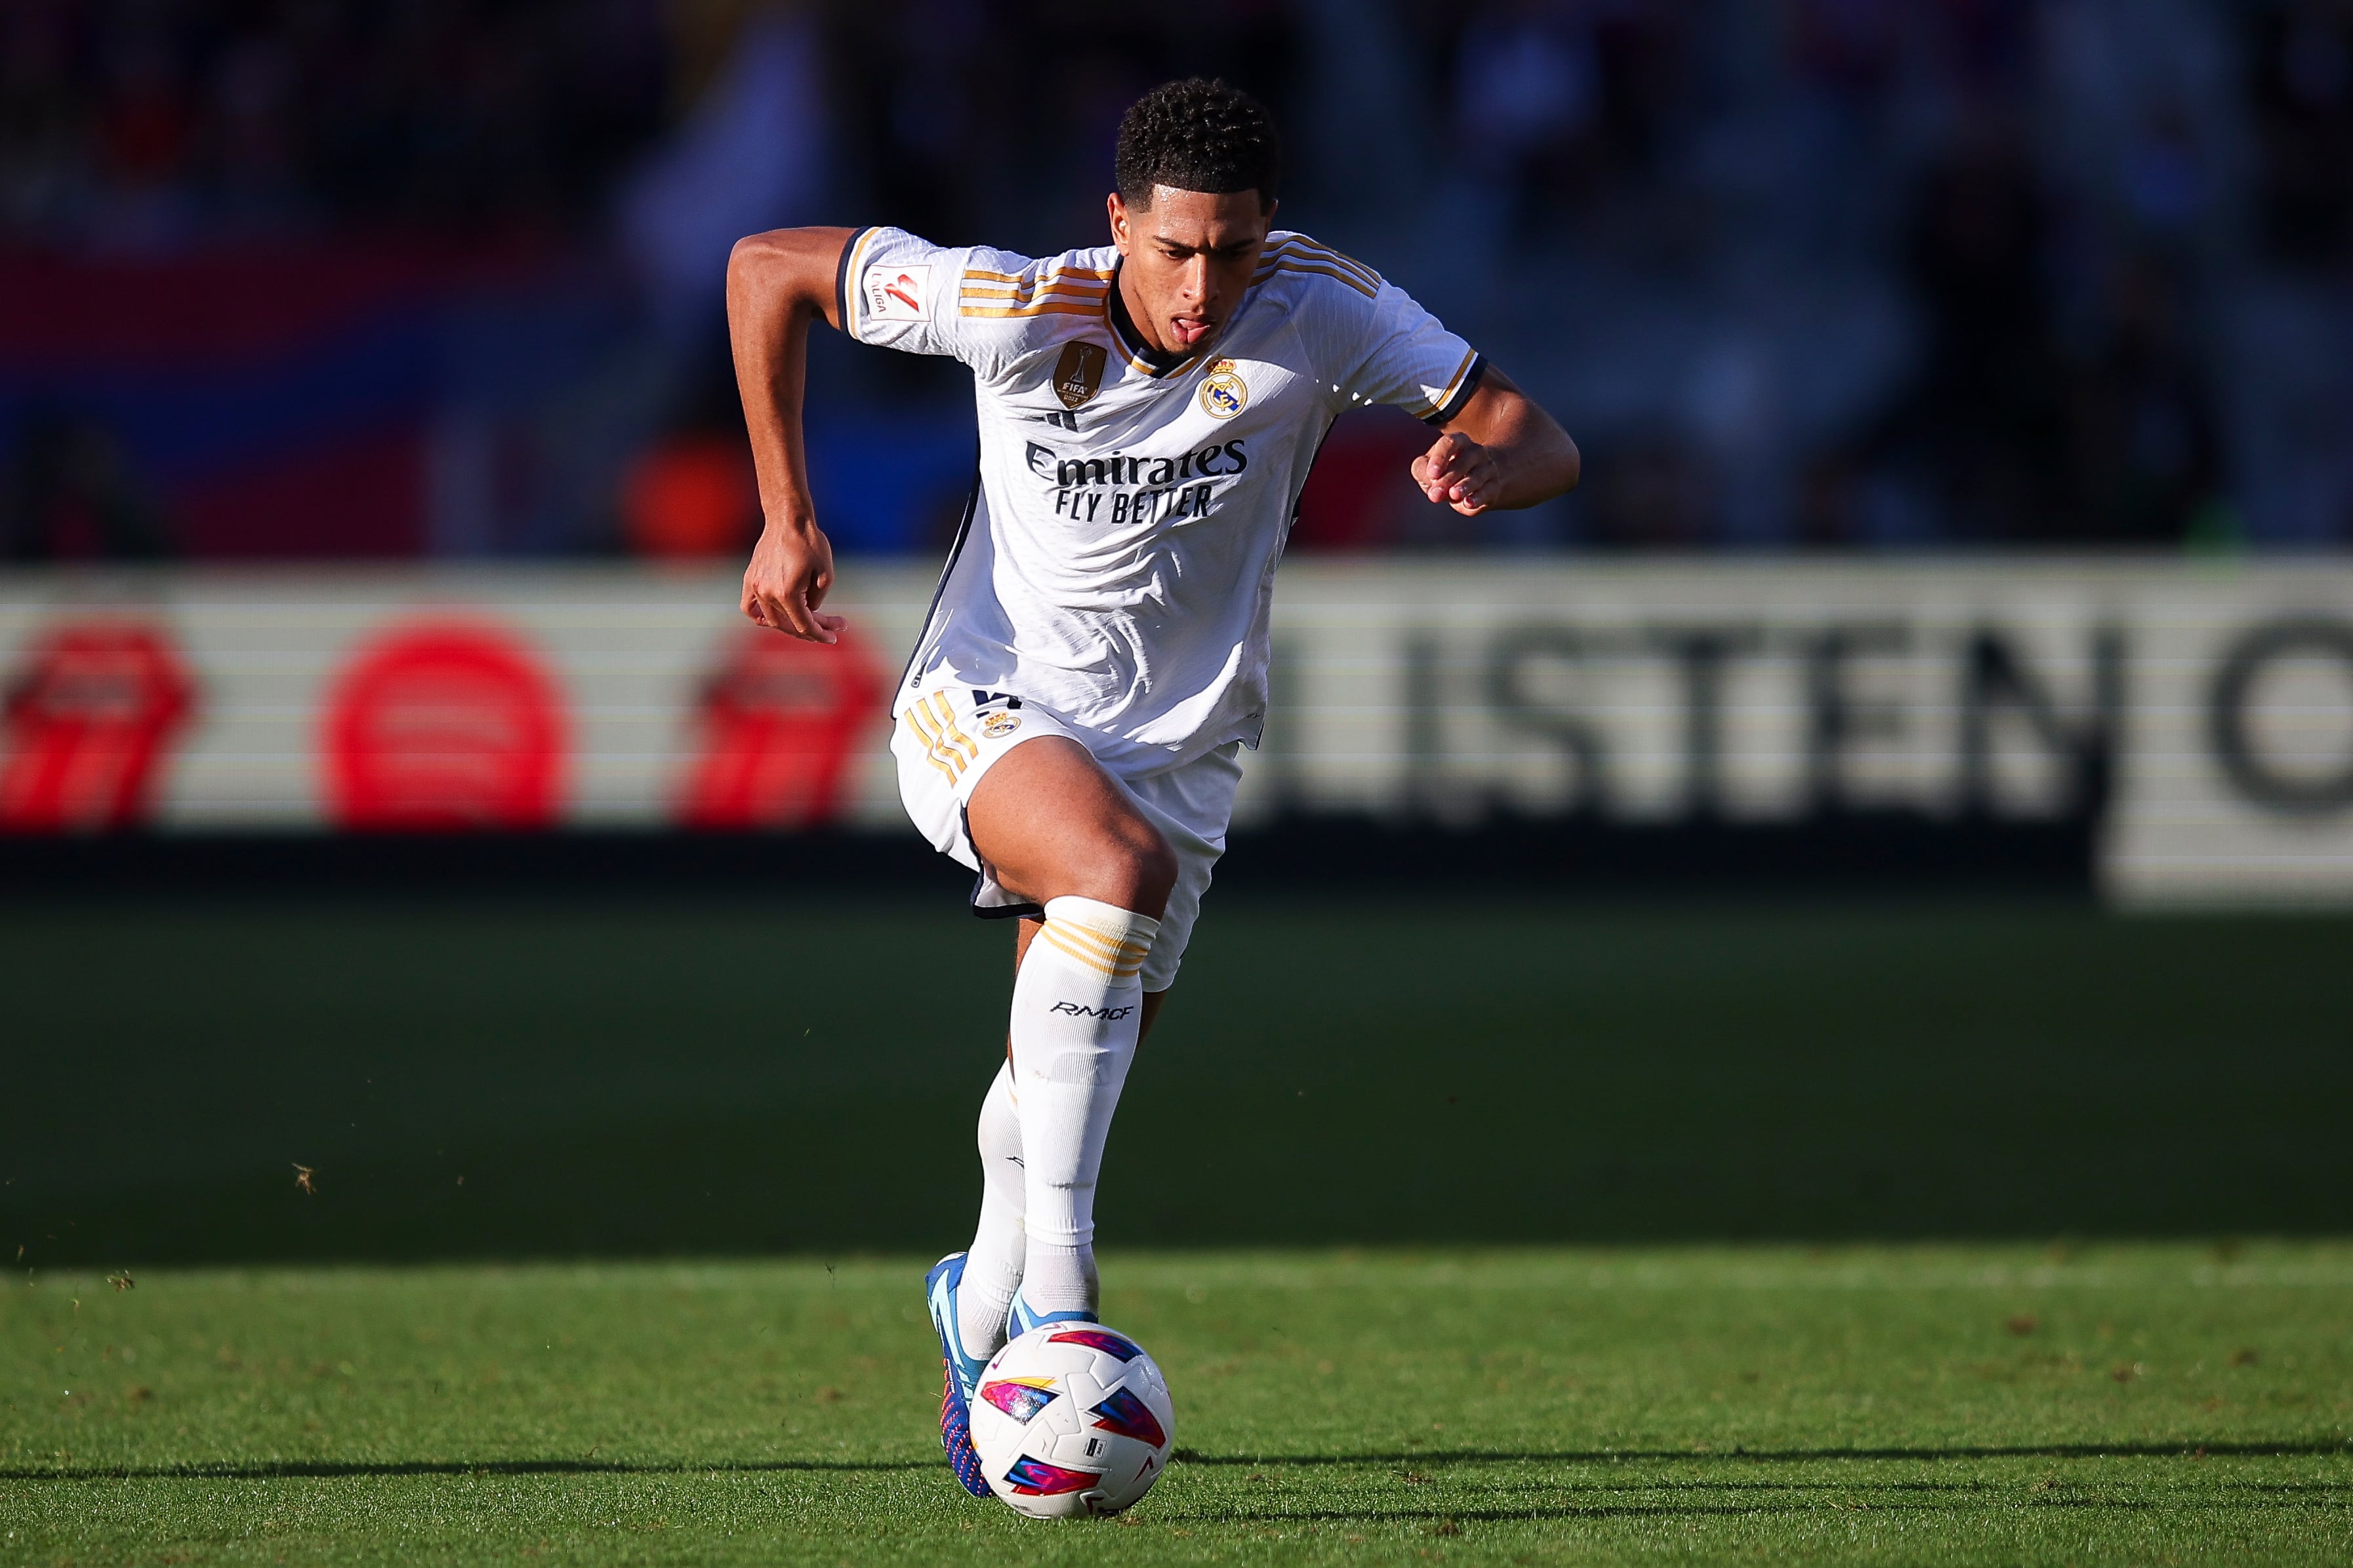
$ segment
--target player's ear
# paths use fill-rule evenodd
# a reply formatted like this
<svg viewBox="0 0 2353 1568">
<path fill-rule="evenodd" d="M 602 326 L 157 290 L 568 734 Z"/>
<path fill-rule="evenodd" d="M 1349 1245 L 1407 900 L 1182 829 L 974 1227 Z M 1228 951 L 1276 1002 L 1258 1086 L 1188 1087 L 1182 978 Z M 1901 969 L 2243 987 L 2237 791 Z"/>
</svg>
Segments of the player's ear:
<svg viewBox="0 0 2353 1568">
<path fill-rule="evenodd" d="M 1127 205 L 1119 192 L 1113 191 L 1107 195 L 1107 216 L 1114 246 L 1124 257 L 1129 253 L 1132 233 Z"/>
</svg>

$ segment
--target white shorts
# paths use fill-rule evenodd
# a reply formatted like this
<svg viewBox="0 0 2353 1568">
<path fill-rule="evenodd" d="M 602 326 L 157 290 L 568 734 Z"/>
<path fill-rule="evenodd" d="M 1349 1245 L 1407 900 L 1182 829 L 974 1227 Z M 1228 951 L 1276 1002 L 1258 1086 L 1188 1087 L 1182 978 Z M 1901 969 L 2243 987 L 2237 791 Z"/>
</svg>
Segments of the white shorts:
<svg viewBox="0 0 2353 1568">
<path fill-rule="evenodd" d="M 1042 912 L 1001 886 L 972 846 L 965 814 L 978 780 L 1012 747 L 1042 735 L 1060 735 L 1088 745 L 1088 734 L 1050 711 L 1018 697 L 942 684 L 914 699 L 898 716 L 892 741 L 904 807 L 935 848 L 978 873 L 971 904 L 976 914 L 999 919 Z M 1179 873 L 1141 974 L 1145 992 L 1164 991 L 1172 984 L 1210 879 L 1211 868 L 1224 849 L 1240 770 L 1237 741 L 1179 766 L 1132 779 L 1105 767 L 1144 816 L 1158 828 L 1176 855 Z"/>
</svg>

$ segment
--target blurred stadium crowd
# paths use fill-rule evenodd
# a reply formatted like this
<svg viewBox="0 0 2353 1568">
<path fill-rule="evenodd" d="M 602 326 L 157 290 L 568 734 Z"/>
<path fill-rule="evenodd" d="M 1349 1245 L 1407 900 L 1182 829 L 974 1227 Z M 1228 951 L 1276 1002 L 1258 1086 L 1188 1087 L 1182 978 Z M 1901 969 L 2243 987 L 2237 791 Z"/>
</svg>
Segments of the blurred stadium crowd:
<svg viewBox="0 0 2353 1568">
<path fill-rule="evenodd" d="M 1292 142 L 1284 220 L 1355 252 L 1416 292 L 1555 407 L 1588 450 L 1586 490 L 1547 509 L 1470 521 L 1420 503 L 1400 472 L 1420 433 L 1403 419 L 1354 415 L 1335 436 L 1303 512 L 1304 548 L 2337 546 L 2353 536 L 2353 0 L 1209 0 L 1156 8 L 1048 0 L 12 0 L 0 10 L 0 550 L 6 557 L 711 554 L 737 551 L 753 521 L 720 315 L 719 278 L 733 237 L 776 223 L 891 221 L 937 238 L 1049 250 L 1097 240 L 1116 116 L 1134 92 L 1176 73 L 1222 73 L 1270 101 Z M 827 342 L 815 363 L 811 446 L 821 507 L 845 549 L 930 550 L 954 521 L 970 464 L 970 418 L 958 372 Z"/>
</svg>

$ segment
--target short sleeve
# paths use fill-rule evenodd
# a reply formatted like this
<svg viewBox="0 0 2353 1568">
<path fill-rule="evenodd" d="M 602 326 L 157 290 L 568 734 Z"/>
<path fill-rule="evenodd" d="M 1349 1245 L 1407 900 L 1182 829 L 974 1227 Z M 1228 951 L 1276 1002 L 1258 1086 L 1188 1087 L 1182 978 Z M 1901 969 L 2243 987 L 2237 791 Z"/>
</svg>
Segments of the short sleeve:
<svg viewBox="0 0 2353 1568">
<path fill-rule="evenodd" d="M 844 248 L 837 282 L 839 317 L 844 332 L 860 342 L 910 353 L 968 357 L 967 345 L 959 341 L 958 281 L 974 253 L 970 249 L 940 247 L 898 228 L 877 226 L 860 230 Z"/>
<path fill-rule="evenodd" d="M 1338 391 L 1350 401 L 1394 405 L 1433 425 L 1443 425 L 1458 416 L 1475 392 L 1484 368 L 1483 358 L 1399 288 L 1382 279 L 1367 297 L 1361 288 L 1326 290 L 1341 316 L 1333 346 Z"/>
</svg>

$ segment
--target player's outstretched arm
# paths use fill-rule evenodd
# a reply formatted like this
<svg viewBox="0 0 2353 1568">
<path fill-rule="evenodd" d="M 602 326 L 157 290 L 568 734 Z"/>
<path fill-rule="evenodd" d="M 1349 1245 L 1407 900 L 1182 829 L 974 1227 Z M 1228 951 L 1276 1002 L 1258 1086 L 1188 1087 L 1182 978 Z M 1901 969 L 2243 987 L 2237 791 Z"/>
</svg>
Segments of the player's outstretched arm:
<svg viewBox="0 0 2353 1568">
<path fill-rule="evenodd" d="M 1411 464 L 1413 477 L 1429 499 L 1470 517 L 1486 510 L 1528 508 L 1565 493 L 1578 484 L 1582 461 L 1577 447 L 1559 424 L 1497 369 L 1489 365 L 1475 393 L 1429 450 Z"/>
<path fill-rule="evenodd" d="M 798 228 L 767 232 L 737 241 L 728 263 L 726 299 L 734 363 L 754 462 L 765 527 L 744 575 L 740 608 L 754 622 L 807 640 L 834 643 L 844 618 L 819 611 L 834 582 L 830 543 L 818 527 L 807 483 L 803 433 L 806 352 L 810 321 L 818 317 L 839 328 L 836 280 L 841 255 L 855 231 L 842 228 Z"/>
</svg>

